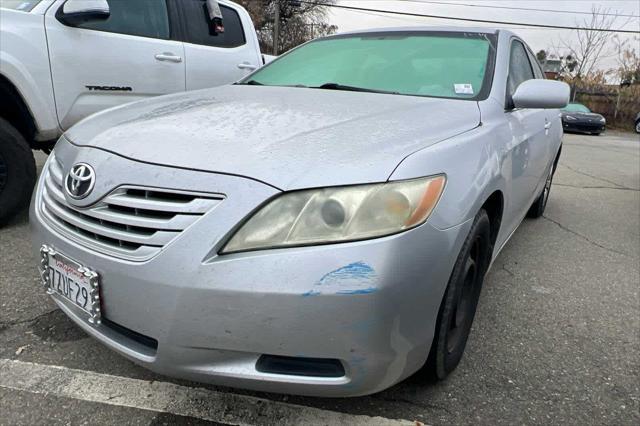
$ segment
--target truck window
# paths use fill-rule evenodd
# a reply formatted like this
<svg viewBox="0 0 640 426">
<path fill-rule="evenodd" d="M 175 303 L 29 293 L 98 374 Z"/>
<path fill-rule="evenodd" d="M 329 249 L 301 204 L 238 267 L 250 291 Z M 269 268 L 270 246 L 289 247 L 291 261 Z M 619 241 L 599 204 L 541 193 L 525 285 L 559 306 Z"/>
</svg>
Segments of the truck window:
<svg viewBox="0 0 640 426">
<path fill-rule="evenodd" d="M 244 32 L 240 17 L 236 11 L 226 6 L 220 5 L 223 17 L 223 21 L 225 29 L 225 33 L 215 33 L 212 21 L 209 18 L 205 0 L 190 0 L 185 2 L 185 12 L 187 25 L 185 42 L 215 47 L 230 48 L 241 46 L 246 43 Z"/>
<path fill-rule="evenodd" d="M 107 20 L 83 23 L 78 25 L 79 28 L 153 38 L 162 39 L 169 39 L 170 35 L 169 21 L 166 0 L 138 0 L 132 1 L 112 0 L 108 0 L 110 11 L 110 16 Z"/>
</svg>

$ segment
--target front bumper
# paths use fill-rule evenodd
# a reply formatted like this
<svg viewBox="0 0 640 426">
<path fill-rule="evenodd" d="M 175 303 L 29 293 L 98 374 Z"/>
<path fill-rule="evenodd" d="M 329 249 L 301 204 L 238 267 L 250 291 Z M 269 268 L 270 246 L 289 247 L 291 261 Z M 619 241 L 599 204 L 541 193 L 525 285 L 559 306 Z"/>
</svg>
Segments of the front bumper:
<svg viewBox="0 0 640 426">
<path fill-rule="evenodd" d="M 152 259 L 141 262 L 122 260 L 92 250 L 58 232 L 43 215 L 39 207 L 42 187 L 40 182 L 31 207 L 31 221 L 34 252 L 45 244 L 100 274 L 103 324 L 91 325 L 79 310 L 54 296 L 55 301 L 68 316 L 88 333 L 112 349 L 141 365 L 159 373 L 185 379 L 263 391 L 321 396 L 355 396 L 373 393 L 391 386 L 414 372 L 424 364 L 432 341 L 438 309 L 456 256 L 470 227 L 470 222 L 442 231 L 427 224 L 405 233 L 385 238 L 345 244 L 265 251 L 218 256 L 216 252 L 224 236 L 252 207 L 242 196 L 236 201 L 231 195 L 218 207 L 205 215 Z M 321 377 L 293 374 L 277 374 L 258 371 L 255 364 L 262 355 L 339 360 L 346 372 L 340 377 Z M 197 182 L 200 186 L 216 185 L 226 193 L 241 188 L 258 193 L 261 200 L 271 191 L 242 178 L 171 169 L 171 182 Z M 164 185 L 165 167 L 135 164 L 141 176 L 155 176 L 154 184 Z M 115 156 L 109 163 L 132 162 Z M 89 150 L 89 156 L 105 154 Z"/>
<path fill-rule="evenodd" d="M 606 129 L 606 123 L 596 122 L 567 121 L 563 120 L 563 127 L 564 131 L 570 132 L 589 133 L 603 133 Z"/>
</svg>

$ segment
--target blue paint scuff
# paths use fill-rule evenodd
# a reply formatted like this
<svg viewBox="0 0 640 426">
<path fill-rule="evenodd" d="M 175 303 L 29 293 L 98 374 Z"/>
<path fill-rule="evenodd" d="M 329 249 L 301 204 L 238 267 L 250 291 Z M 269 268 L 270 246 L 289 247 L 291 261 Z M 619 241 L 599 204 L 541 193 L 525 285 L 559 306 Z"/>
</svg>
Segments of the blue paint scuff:
<svg viewBox="0 0 640 426">
<path fill-rule="evenodd" d="M 376 278 L 375 270 L 369 265 L 364 262 L 360 261 L 345 266 L 326 274 L 315 284 L 313 289 L 303 294 L 303 297 L 315 296 L 321 294 L 354 295 L 360 295 L 373 293 L 378 290 L 371 285 L 371 280 Z"/>
<path fill-rule="evenodd" d="M 358 294 L 368 294 L 373 293 L 378 290 L 377 289 L 372 287 L 364 289 L 345 290 L 339 291 L 335 294 L 343 294 L 347 295 L 349 294 L 353 295 Z"/>
<path fill-rule="evenodd" d="M 369 280 L 375 277 L 375 272 L 372 267 L 363 262 L 356 262 L 331 272 L 323 276 L 319 281 L 317 285 L 325 285 L 332 284 L 338 281 L 345 280 Z"/>
</svg>

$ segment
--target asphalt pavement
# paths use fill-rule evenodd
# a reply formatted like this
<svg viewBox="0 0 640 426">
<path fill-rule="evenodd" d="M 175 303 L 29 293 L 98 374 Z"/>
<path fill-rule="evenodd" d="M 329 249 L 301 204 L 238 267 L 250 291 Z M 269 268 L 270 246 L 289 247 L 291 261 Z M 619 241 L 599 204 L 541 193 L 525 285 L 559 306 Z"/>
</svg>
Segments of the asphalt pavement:
<svg viewBox="0 0 640 426">
<path fill-rule="evenodd" d="M 131 425 L 194 424 L 416 424 L 545 424 L 580 425 L 603 424 L 640 425 L 640 137 L 632 133 L 608 133 L 601 136 L 565 135 L 563 154 L 544 218 L 524 222 L 496 261 L 486 280 L 478 312 L 464 358 L 456 372 L 445 382 L 433 383 L 419 377 L 409 379 L 375 396 L 347 399 L 319 399 L 249 392 L 174 380 L 146 371 L 100 345 L 68 320 L 43 293 L 30 247 L 28 220 L 25 214 L 0 231 L 0 425 L 114 424 Z M 41 168 L 45 156 L 38 155 Z"/>
</svg>

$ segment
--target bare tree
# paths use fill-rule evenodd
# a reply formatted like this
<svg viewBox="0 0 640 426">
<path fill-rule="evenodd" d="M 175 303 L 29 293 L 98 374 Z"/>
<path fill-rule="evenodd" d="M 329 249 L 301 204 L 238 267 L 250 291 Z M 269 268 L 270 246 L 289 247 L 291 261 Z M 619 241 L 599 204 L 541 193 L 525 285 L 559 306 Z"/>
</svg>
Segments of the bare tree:
<svg viewBox="0 0 640 426">
<path fill-rule="evenodd" d="M 623 40 L 619 36 L 615 35 L 613 39 L 617 56 L 618 69 L 612 71 L 619 80 L 621 85 L 625 86 L 634 85 L 640 85 L 640 53 L 636 48 L 636 46 L 640 46 L 640 37 L 635 37 L 632 39 Z"/>
<path fill-rule="evenodd" d="M 273 30 L 276 7 L 279 7 L 280 25 L 280 34 L 278 42 L 279 51 L 283 52 L 314 38 L 337 32 L 337 27 L 328 23 L 328 5 L 334 4 L 336 0 L 315 0 L 311 2 L 283 0 L 236 0 L 248 10 L 252 17 L 263 51 L 270 53 L 273 49 Z"/>
<path fill-rule="evenodd" d="M 560 41 L 560 46 L 556 47 L 559 56 L 562 60 L 563 70 L 562 68 L 563 77 L 570 82 L 572 86 L 574 100 L 576 93 L 576 87 L 580 81 L 591 75 L 596 71 L 601 60 L 612 56 L 613 51 L 611 42 L 615 33 L 601 30 L 612 30 L 618 25 L 623 26 L 630 21 L 620 24 L 620 14 L 608 8 L 593 6 L 591 15 L 582 22 L 576 22 L 582 29 L 575 30 L 574 35 L 571 39 L 564 39 Z"/>
</svg>

